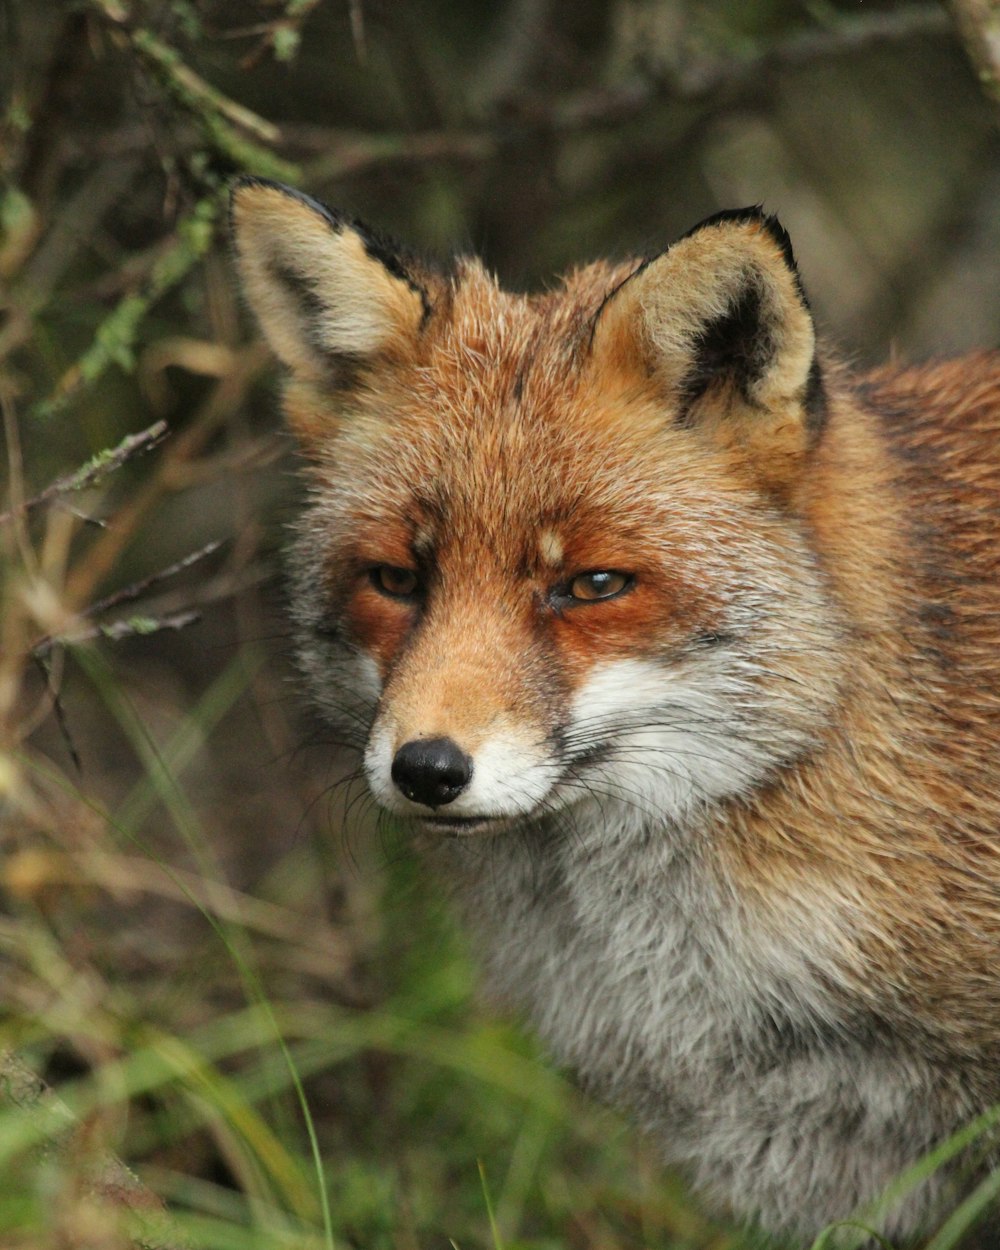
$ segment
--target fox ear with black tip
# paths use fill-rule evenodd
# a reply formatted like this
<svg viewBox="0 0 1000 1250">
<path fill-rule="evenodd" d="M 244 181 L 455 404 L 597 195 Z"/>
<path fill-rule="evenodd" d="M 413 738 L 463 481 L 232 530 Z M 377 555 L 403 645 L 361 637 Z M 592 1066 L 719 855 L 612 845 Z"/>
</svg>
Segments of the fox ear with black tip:
<svg viewBox="0 0 1000 1250">
<path fill-rule="evenodd" d="M 349 221 L 309 197 L 275 182 L 249 177 L 238 180 L 232 189 L 230 218 L 237 265 L 245 297 L 273 351 L 292 374 L 285 401 L 290 423 L 307 446 L 329 428 L 330 418 L 321 412 L 323 394 L 346 385 L 358 368 L 411 351 L 432 308 L 428 290 L 395 248 L 359 223 Z"/>
<path fill-rule="evenodd" d="M 826 413 L 812 317 L 798 276 L 788 235 L 775 218 L 755 208 L 722 213 L 707 219 L 663 253 L 644 264 L 609 295 L 595 318 L 592 347 L 595 363 L 653 376 L 679 424 L 701 432 L 744 464 L 763 486 L 781 493 L 789 487 L 809 450 L 819 438 Z"/>
</svg>

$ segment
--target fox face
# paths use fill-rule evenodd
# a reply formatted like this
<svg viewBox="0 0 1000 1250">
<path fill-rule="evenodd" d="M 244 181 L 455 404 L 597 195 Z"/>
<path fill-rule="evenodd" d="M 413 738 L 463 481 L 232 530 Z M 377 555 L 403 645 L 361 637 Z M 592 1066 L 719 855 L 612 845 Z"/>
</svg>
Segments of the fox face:
<svg viewBox="0 0 1000 1250">
<path fill-rule="evenodd" d="M 751 790 L 808 747 L 838 678 L 815 658 L 831 650 L 838 628 L 807 540 L 788 519 L 823 411 L 811 323 L 780 226 L 755 211 L 715 218 L 658 259 L 624 266 L 594 265 L 571 274 L 552 294 L 531 298 L 509 295 L 473 260 L 439 271 L 416 263 L 306 198 L 259 181 L 244 181 L 234 195 L 235 235 L 245 287 L 267 336 L 290 369 L 285 406 L 309 460 L 313 502 L 296 549 L 294 593 L 303 663 L 321 707 L 362 755 L 371 793 L 385 809 L 431 830 L 461 835 L 496 833 L 524 821 L 556 821 L 586 804 L 679 821 L 694 807 Z"/>
</svg>

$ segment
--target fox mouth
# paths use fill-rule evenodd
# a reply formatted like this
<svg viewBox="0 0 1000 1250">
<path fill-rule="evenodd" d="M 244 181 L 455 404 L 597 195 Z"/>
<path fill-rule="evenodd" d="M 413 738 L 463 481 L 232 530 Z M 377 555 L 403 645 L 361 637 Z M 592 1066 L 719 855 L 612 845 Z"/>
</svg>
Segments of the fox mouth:
<svg viewBox="0 0 1000 1250">
<path fill-rule="evenodd" d="M 417 817 L 421 827 L 427 830 L 455 837 L 459 837 L 494 829 L 504 822 L 502 818 L 483 815 L 461 816 L 435 815 Z"/>
</svg>

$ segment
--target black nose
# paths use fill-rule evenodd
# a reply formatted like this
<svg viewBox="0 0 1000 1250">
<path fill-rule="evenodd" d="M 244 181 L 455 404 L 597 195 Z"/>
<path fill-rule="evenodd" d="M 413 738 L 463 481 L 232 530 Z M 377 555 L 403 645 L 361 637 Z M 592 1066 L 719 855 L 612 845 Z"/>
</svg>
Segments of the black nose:
<svg viewBox="0 0 1000 1250">
<path fill-rule="evenodd" d="M 433 808 L 450 803 L 467 787 L 472 775 L 472 761 L 448 737 L 426 740 L 419 739 L 405 743 L 397 752 L 392 763 L 391 774 L 394 783 L 406 798 Z"/>
</svg>

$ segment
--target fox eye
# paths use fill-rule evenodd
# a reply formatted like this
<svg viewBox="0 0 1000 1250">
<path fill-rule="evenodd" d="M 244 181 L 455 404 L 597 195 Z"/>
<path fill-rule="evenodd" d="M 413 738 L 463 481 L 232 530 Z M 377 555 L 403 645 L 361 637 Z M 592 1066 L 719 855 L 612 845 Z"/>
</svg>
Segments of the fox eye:
<svg viewBox="0 0 1000 1250">
<path fill-rule="evenodd" d="M 629 574 L 611 570 L 601 570 L 579 574 L 569 583 L 568 594 L 570 598 L 580 601 L 593 601 L 609 599 L 618 596 L 631 587 L 633 579 Z"/>
<path fill-rule="evenodd" d="M 381 593 L 392 598 L 405 599 L 413 598 L 420 589 L 420 578 L 414 570 L 384 564 L 373 567 L 369 574 L 373 586 Z"/>
</svg>

